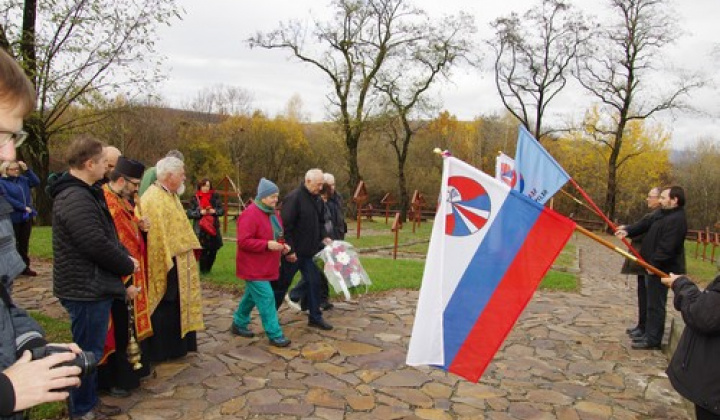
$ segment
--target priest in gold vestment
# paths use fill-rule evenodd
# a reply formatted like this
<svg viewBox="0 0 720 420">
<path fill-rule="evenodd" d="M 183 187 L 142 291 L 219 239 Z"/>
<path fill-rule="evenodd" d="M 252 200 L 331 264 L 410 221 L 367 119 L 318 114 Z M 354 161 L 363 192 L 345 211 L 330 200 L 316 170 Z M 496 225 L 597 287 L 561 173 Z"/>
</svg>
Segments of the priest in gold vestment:
<svg viewBox="0 0 720 420">
<path fill-rule="evenodd" d="M 156 164 L 157 181 L 147 189 L 141 198 L 141 209 L 152 227 L 147 234 L 148 293 L 148 306 L 152 314 L 151 319 L 154 335 L 147 340 L 148 355 L 151 361 L 158 362 L 185 356 L 190 351 L 197 351 L 196 331 L 204 329 L 199 272 L 193 251 L 201 247 L 183 208 L 178 196 L 184 192 L 185 171 L 183 162 L 175 157 L 165 157 Z"/>
</svg>

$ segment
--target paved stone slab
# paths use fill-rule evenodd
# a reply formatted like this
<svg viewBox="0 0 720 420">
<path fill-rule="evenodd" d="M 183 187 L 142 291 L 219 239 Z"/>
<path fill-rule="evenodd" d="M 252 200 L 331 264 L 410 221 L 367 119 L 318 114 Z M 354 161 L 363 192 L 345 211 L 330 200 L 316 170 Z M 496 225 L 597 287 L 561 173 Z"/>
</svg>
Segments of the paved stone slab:
<svg viewBox="0 0 720 420">
<path fill-rule="evenodd" d="M 294 343 L 287 349 L 270 348 L 256 314 L 250 327 L 260 336 L 252 340 L 234 336 L 227 331 L 240 296 L 208 288 L 204 292 L 206 330 L 198 334 L 200 353 L 155 366 L 156 377 L 144 380 L 140 389 L 125 401 L 102 397 L 126 410 L 118 419 L 234 419 L 238 418 L 355 420 L 370 419 L 486 419 L 490 420 L 535 419 L 583 420 L 600 419 L 691 419 L 682 401 L 663 373 L 668 361 L 660 351 L 632 351 L 624 330 L 635 318 L 635 278 L 618 275 L 621 258 L 579 237 L 581 293 L 537 292 L 478 384 L 473 384 L 448 373 L 429 367 L 411 368 L 404 363 L 418 292 L 401 290 L 362 297 L 357 303 L 338 302 L 325 316 L 337 328 L 327 332 L 308 328 L 305 314 L 282 307 L 279 316 L 284 332 Z M 67 319 L 67 314 L 52 295 L 50 264 L 37 263 L 39 277 L 17 279 L 13 298 L 23 307 Z"/>
</svg>

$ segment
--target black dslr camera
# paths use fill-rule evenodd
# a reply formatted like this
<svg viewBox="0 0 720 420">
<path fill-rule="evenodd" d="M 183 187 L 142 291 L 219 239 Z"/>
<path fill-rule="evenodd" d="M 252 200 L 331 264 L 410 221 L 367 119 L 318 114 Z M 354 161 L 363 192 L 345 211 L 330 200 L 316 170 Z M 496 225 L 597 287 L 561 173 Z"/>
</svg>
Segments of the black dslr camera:
<svg viewBox="0 0 720 420">
<path fill-rule="evenodd" d="M 78 354 L 77 354 L 74 360 L 62 363 L 55 367 L 66 366 L 77 366 L 81 368 L 80 378 L 86 376 L 94 372 L 97 366 L 97 362 L 93 353 L 84 351 Z M 48 345 L 46 346 L 38 347 L 31 350 L 32 356 L 32 360 L 36 360 L 41 359 L 53 354 L 57 353 L 72 352 L 68 347 Z"/>
</svg>

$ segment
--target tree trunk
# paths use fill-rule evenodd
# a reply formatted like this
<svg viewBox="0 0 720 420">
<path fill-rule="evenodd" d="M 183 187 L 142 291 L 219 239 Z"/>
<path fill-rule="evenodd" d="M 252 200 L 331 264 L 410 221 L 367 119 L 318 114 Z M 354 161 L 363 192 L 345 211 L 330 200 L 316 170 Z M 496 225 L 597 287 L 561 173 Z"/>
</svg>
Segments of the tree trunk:
<svg viewBox="0 0 720 420">
<path fill-rule="evenodd" d="M 40 185 L 34 189 L 34 204 L 38 212 L 37 221 L 40 225 L 51 225 L 52 200 L 46 192 L 47 181 L 49 173 L 49 156 L 48 147 L 49 139 L 38 114 L 34 113 L 26 120 L 25 129 L 30 134 L 24 145 L 18 149 L 18 159 L 25 161 L 33 170 L 38 176 L 40 180 Z"/>
<path fill-rule="evenodd" d="M 35 38 L 36 29 L 35 31 L 37 12 L 37 0 L 25 0 L 24 4 L 23 15 L 21 42 L 20 50 L 24 68 L 27 75 L 34 84 L 37 84 L 37 70 Z"/>
<path fill-rule="evenodd" d="M 399 197 L 400 219 L 403 223 L 407 220 L 407 216 L 408 210 L 410 206 L 410 201 L 407 188 L 407 183 L 404 171 L 405 163 L 405 159 L 399 157 L 398 162 L 398 185 Z"/>
</svg>

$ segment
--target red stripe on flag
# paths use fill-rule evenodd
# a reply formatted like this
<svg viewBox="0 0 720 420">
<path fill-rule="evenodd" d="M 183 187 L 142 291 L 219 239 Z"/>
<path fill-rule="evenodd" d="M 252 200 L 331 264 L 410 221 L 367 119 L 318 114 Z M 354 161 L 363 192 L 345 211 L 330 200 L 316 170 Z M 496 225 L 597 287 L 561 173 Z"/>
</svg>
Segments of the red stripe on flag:
<svg viewBox="0 0 720 420">
<path fill-rule="evenodd" d="M 572 234 L 575 224 L 571 221 L 545 209 L 539 216 L 502 280 L 493 294 L 449 368 L 449 371 L 477 383 L 481 376 L 531 298 L 538 285 Z"/>
</svg>

